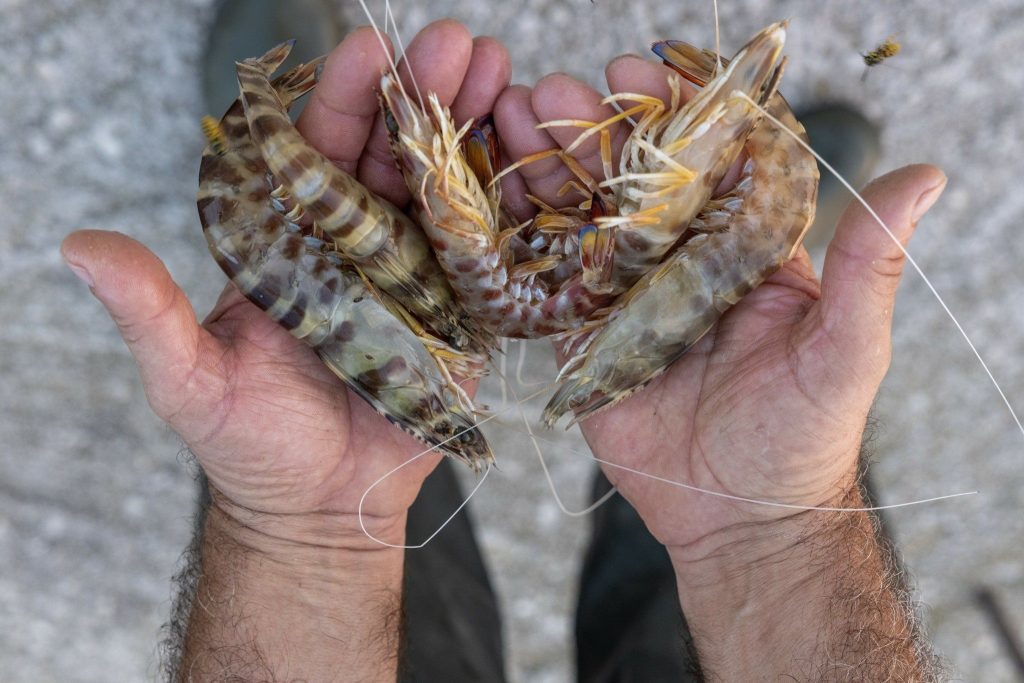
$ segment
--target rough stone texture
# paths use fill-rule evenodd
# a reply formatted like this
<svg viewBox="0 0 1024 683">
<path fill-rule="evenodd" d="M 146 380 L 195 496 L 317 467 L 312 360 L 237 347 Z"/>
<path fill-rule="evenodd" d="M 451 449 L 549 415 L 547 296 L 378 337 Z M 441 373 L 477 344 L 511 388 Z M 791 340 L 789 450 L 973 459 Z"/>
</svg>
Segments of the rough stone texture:
<svg viewBox="0 0 1024 683">
<path fill-rule="evenodd" d="M 130 357 L 98 303 L 61 264 L 56 245 L 75 227 L 98 226 L 121 230 L 142 240 L 163 258 L 202 315 L 224 282 L 203 244 L 193 203 L 201 137 L 200 58 L 213 11 L 211 0 L 85 3 L 56 0 L 0 0 L 0 42 L 6 49 L 0 76 L 0 207 L 0 375 L 0 681 L 107 681 L 157 678 L 157 633 L 169 610 L 170 577 L 189 533 L 193 486 L 178 440 L 148 412 Z M 1018 142 L 1024 138 L 1024 74 L 1013 58 L 1024 41 L 1024 8 L 1018 0 L 992 0 L 969 8 L 951 0 L 910 0 L 899 4 L 806 0 L 726 0 L 721 3 L 722 45 L 729 54 L 760 26 L 783 17 L 792 18 L 784 92 L 796 106 L 828 101 L 850 102 L 884 126 L 881 172 L 916 160 L 940 164 L 951 177 L 946 195 L 922 224 L 911 250 L 974 339 L 1013 403 L 1024 410 L 1024 311 L 1016 295 L 1023 285 L 1020 236 L 1024 198 L 1013 186 L 1024 173 Z M 1015 674 L 990 626 L 970 597 L 977 584 L 993 587 L 1024 637 L 1024 560 L 1021 549 L 1024 440 L 964 342 L 918 276 L 908 275 L 896 308 L 894 362 L 878 403 L 877 480 L 885 504 L 977 488 L 978 496 L 890 511 L 887 516 L 919 586 L 927 624 L 937 646 L 965 680 L 1011 681 Z M 501 467 L 472 502 L 508 620 L 509 670 L 516 681 L 562 681 L 571 678 L 570 634 L 576 572 L 588 522 L 560 515 L 511 411 L 495 435 Z M 513 46 L 517 82 L 532 82 L 542 73 L 560 68 L 602 87 L 601 68 L 610 57 L 667 37 L 713 44 L 711 0 L 672 3 L 548 0 L 505 3 L 447 1 L 396 6 L 405 39 L 431 18 L 450 15 Z M 558 446 L 546 444 L 554 479 L 572 507 L 580 508 L 591 468 L 583 456 L 562 450 L 568 437 L 557 436 Z M 895 32 L 905 51 L 864 80 L 860 54 Z M 528 368 L 535 377 L 551 376 L 541 347 L 532 344 Z M 357 5 L 338 9 L 350 22 L 363 22 Z M 499 389 L 484 390 L 493 407 L 501 405 Z"/>
</svg>

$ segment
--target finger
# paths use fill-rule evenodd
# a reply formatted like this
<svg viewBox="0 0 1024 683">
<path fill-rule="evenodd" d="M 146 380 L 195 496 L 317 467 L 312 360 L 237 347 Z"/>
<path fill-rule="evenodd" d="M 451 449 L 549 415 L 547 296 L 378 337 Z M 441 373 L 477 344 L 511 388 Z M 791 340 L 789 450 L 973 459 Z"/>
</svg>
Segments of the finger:
<svg viewBox="0 0 1024 683">
<path fill-rule="evenodd" d="M 417 97 L 417 87 L 425 102 L 430 93 L 435 93 L 443 106 L 451 105 L 460 89 L 468 70 L 473 50 L 473 41 L 467 29 L 457 21 L 444 19 L 432 23 L 422 30 L 412 41 L 398 66 L 399 74 L 404 87 L 411 97 Z M 410 195 L 401 173 L 395 165 L 389 145 L 387 132 L 383 119 L 378 116 L 368 139 L 365 152 L 359 164 L 358 177 L 373 192 L 399 206 L 408 202 Z"/>
<path fill-rule="evenodd" d="M 461 87 L 451 105 L 451 112 L 457 127 L 461 127 L 467 121 L 491 113 L 498 96 L 509 84 L 512 71 L 511 61 L 507 49 L 496 39 L 489 37 L 479 37 L 473 40 L 471 58 Z"/>
<path fill-rule="evenodd" d="M 189 410 L 208 413 L 213 405 L 199 405 L 208 397 L 218 396 L 217 392 L 185 392 L 190 379 L 196 375 L 204 350 L 216 342 L 200 328 L 191 304 L 158 258 L 140 243 L 122 234 L 95 230 L 83 230 L 70 234 L 61 244 L 61 253 L 71 270 L 85 281 L 96 298 L 105 306 L 137 363 L 147 396 L 155 412 L 165 420 L 178 413 L 187 402 Z"/>
<path fill-rule="evenodd" d="M 499 96 L 495 104 L 495 125 L 502 143 L 502 150 L 514 163 L 533 154 L 554 149 L 557 145 L 547 131 L 537 129 L 538 119 L 529 101 L 533 91 L 525 85 L 508 86 Z M 569 177 L 562 163 L 556 159 L 545 159 L 527 164 L 510 175 L 518 175 L 525 183 L 527 190 L 534 191 L 534 183 L 540 182 L 546 175 L 560 173 L 564 183 Z"/>
<path fill-rule="evenodd" d="M 763 283 L 770 285 L 777 285 L 783 287 L 800 296 L 812 300 L 819 300 L 821 293 L 821 287 L 808 252 L 801 246 L 791 260 L 787 262 L 778 270 L 767 277 Z"/>
<path fill-rule="evenodd" d="M 534 154 L 558 148 L 558 144 L 546 130 L 536 128 L 540 121 L 533 109 L 532 102 L 532 91 L 528 86 L 514 85 L 504 90 L 495 102 L 494 113 L 495 123 L 503 149 L 509 158 L 516 162 Z M 549 204 L 565 205 L 565 201 L 557 196 L 557 190 L 574 177 L 557 157 L 550 157 L 522 165 L 516 172 L 525 183 L 527 190 Z"/>
<path fill-rule="evenodd" d="M 350 34 L 328 55 L 318 86 L 297 122 L 298 129 L 313 146 L 347 172 L 354 175 L 378 111 L 378 102 L 375 91 L 379 84 L 380 75 L 387 67 L 391 50 L 387 36 L 383 37 L 387 50 L 371 27 L 361 27 Z"/>
<path fill-rule="evenodd" d="M 539 120 L 548 121 L 569 119 L 599 123 L 615 115 L 617 111 L 610 105 L 601 103 L 604 96 L 593 88 L 565 74 L 552 74 L 540 80 L 532 92 L 531 104 Z M 593 134 L 587 138 L 572 152 L 572 156 L 596 179 L 603 179 L 601 135 Z M 611 163 L 615 165 L 624 142 L 630 131 L 628 125 L 617 122 L 607 128 L 611 141 Z M 586 129 L 560 126 L 547 129 L 559 147 L 566 148 L 575 142 Z"/>
<path fill-rule="evenodd" d="M 854 353 L 888 344 L 895 295 L 903 270 L 905 259 L 903 252 L 858 202 L 852 202 L 839 220 L 835 235 L 827 250 L 822 279 L 821 319 L 840 352 Z M 938 198 L 946 184 L 946 177 L 939 168 L 926 165 L 914 165 L 897 170 L 874 181 L 863 191 L 863 197 L 888 227 L 900 245 L 906 245 L 915 230 L 917 222 Z"/>
<path fill-rule="evenodd" d="M 500 179 L 502 203 L 503 207 L 519 222 L 530 220 L 537 212 L 538 208 L 526 198 L 528 190 L 525 180 L 516 170 L 505 175 Z M 502 149 L 500 156 L 500 168 L 506 168 L 512 163 L 506 151 Z"/>
<path fill-rule="evenodd" d="M 230 279 L 225 285 L 216 301 L 210 311 L 200 324 L 204 328 L 222 318 L 225 312 L 237 306 L 247 299 Z"/>
<path fill-rule="evenodd" d="M 624 54 L 610 61 L 605 70 L 606 80 L 612 93 L 635 93 L 656 97 L 667 105 L 671 102 L 671 89 L 669 85 L 669 78 L 676 80 L 681 85 L 681 92 L 684 101 L 689 100 L 696 91 L 692 85 L 683 79 L 673 70 L 665 65 L 650 61 L 633 54 Z M 622 106 L 627 107 L 636 103 L 628 100 Z"/>
</svg>

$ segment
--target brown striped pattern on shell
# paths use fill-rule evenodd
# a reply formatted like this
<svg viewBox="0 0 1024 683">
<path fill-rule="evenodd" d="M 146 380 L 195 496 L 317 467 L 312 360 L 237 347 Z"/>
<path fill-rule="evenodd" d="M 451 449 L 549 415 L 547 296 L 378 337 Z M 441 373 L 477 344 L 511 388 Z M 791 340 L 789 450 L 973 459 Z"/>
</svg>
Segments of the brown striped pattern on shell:
<svg viewBox="0 0 1024 683">
<path fill-rule="evenodd" d="M 245 296 L 298 338 L 309 344 L 334 373 L 389 420 L 428 444 L 439 445 L 441 451 L 461 459 L 477 469 L 492 459 L 491 451 L 471 418 L 460 408 L 443 372 L 420 338 L 392 313 L 397 304 L 367 285 L 358 272 L 343 263 L 342 257 L 297 224 L 286 220 L 270 196 L 275 181 L 252 140 L 241 102 L 237 100 L 220 122 L 228 143 L 226 152 L 220 156 L 207 148 L 202 160 L 197 206 L 210 251 L 219 265 Z M 300 68 L 274 81 L 273 87 L 285 107 L 315 85 L 315 63 Z M 287 45 L 271 51 L 259 62 L 270 71 L 287 55 Z"/>
</svg>

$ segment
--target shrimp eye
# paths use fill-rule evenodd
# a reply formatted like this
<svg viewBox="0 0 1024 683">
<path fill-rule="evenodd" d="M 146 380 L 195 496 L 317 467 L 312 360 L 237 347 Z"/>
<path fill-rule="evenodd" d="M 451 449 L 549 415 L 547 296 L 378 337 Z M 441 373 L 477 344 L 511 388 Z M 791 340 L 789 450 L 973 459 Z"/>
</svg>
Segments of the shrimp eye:
<svg viewBox="0 0 1024 683">
<path fill-rule="evenodd" d="M 389 108 L 384 108 L 384 119 L 387 130 L 391 136 L 397 136 L 399 132 L 399 128 L 396 120 L 392 112 Z"/>
</svg>

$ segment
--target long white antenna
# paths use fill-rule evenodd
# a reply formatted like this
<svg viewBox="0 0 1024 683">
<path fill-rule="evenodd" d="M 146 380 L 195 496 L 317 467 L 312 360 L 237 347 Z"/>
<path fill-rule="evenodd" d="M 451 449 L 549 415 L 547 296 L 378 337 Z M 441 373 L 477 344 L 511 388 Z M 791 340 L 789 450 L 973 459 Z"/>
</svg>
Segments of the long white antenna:
<svg viewBox="0 0 1024 683">
<path fill-rule="evenodd" d="M 721 55 L 720 24 L 719 19 L 718 4 L 718 0 L 713 0 L 713 1 L 715 36 L 715 51 L 716 65 L 712 77 L 716 76 L 722 68 Z"/>
<path fill-rule="evenodd" d="M 408 95 L 405 91 L 404 87 L 398 75 L 397 65 L 386 42 L 384 41 L 383 34 L 378 27 L 364 0 L 359 0 L 359 3 L 363 10 L 375 33 L 387 59 L 389 67 L 395 75 L 395 80 L 403 95 L 408 99 Z M 422 97 L 418 98 L 422 109 Z M 388 4 L 385 12 L 390 12 Z M 385 25 L 388 21 L 386 13 Z M 414 86 L 416 85 L 414 77 L 413 79 Z M 412 71 L 410 67 L 410 76 L 412 75 Z M 419 96 L 418 88 L 417 89 L 417 95 Z"/>
<path fill-rule="evenodd" d="M 384 474 L 368 487 L 360 499 L 358 507 L 358 518 L 361 529 L 365 535 L 373 541 L 386 547 L 402 549 L 419 549 L 424 547 L 438 535 L 469 502 L 480 488 L 493 468 L 492 464 L 488 464 L 478 482 L 466 497 L 435 531 L 420 543 L 406 545 L 389 543 L 374 536 L 366 528 L 362 512 L 364 501 L 370 492 L 391 475 L 412 463 L 433 450 L 429 449 L 416 455 Z"/>
<path fill-rule="evenodd" d="M 961 492 L 902 503 L 881 506 L 859 507 L 852 508 L 844 507 L 812 506 L 754 499 L 705 489 L 644 472 L 616 463 L 591 456 L 594 460 L 608 466 L 635 474 L 673 486 L 721 498 L 760 505 L 806 511 L 859 512 L 877 511 L 918 505 L 926 503 L 977 494 L 977 491 Z"/>
<path fill-rule="evenodd" d="M 613 487 L 596 501 L 582 510 L 574 511 L 568 509 L 562 500 L 554 483 L 542 451 L 539 446 L 538 440 L 533 431 L 525 412 L 521 407 L 529 398 L 522 401 L 519 400 L 515 390 L 509 385 L 509 389 L 513 397 L 513 404 L 517 407 L 524 426 L 541 466 L 553 498 L 563 514 L 572 517 L 580 517 L 588 514 L 599 507 L 618 491 Z M 508 383 L 506 378 L 502 376 L 501 381 Z"/>
<path fill-rule="evenodd" d="M 387 0 L 385 10 L 387 15 L 390 16 L 392 26 L 394 27 L 395 39 L 401 54 L 407 65 L 409 76 L 412 82 L 421 109 L 425 109 L 424 101 L 415 76 L 414 70 L 402 40 L 398 27 L 397 21 L 392 13 L 389 0 Z M 395 72 L 397 78 L 397 68 Z"/>
</svg>

